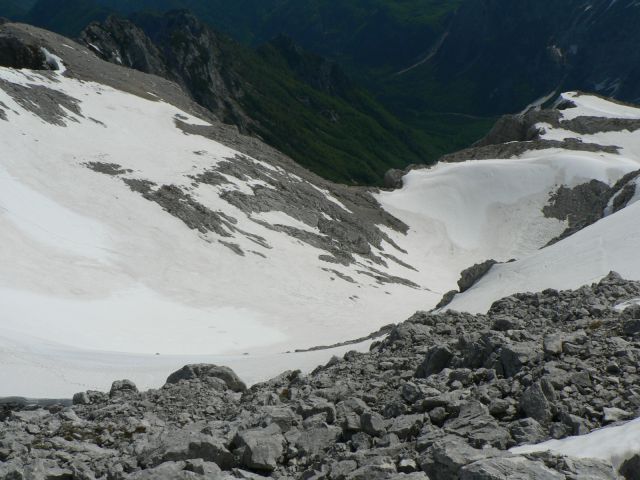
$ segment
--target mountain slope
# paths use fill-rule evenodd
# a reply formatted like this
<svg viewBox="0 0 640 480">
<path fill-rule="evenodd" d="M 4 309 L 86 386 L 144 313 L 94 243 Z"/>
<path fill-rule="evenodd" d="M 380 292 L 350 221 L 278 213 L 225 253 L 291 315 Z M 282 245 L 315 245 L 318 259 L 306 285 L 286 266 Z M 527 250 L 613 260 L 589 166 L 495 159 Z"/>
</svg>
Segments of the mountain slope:
<svg viewBox="0 0 640 480">
<path fill-rule="evenodd" d="M 259 7 L 250 2 L 176 0 L 144 5 L 161 11 L 179 5 L 190 8 L 213 25 L 245 41 L 265 41 L 279 34 L 287 34 L 307 49 L 338 60 L 351 73 L 358 74 L 384 101 L 385 105 L 415 125 L 436 127 L 426 114 L 454 112 L 484 117 L 516 111 L 553 91 L 574 90 L 594 91 L 624 100 L 637 102 L 640 97 L 636 54 L 637 32 L 640 10 L 635 0 L 570 0 L 561 3 L 551 1 L 465 0 L 452 2 L 361 0 L 354 2 L 330 2 L 319 0 L 261 2 Z M 133 8 L 115 0 L 101 0 L 116 8 Z M 451 122 L 464 118 L 448 116 L 443 120 Z M 243 6 L 246 14 L 236 14 Z"/>
<path fill-rule="evenodd" d="M 428 292 L 410 279 L 416 272 L 397 258 L 403 251 L 389 238 L 389 232 L 407 227 L 380 208 L 368 191 L 338 186 L 317 177 L 254 138 L 243 136 L 215 119 L 168 81 L 101 61 L 89 51 L 67 39 L 28 26 L 4 24 L 0 36 L 18 39 L 45 71 L 0 69 L 0 119 L 2 234 L 1 302 L 4 306 L 2 344 L 3 393 L 22 391 L 30 395 L 68 395 L 77 383 L 104 381 L 113 369 L 123 369 L 136 379 L 143 375 L 151 385 L 166 365 L 178 366 L 188 356 L 235 355 L 238 363 L 250 363 L 254 380 L 275 374 L 290 357 L 277 355 L 266 363 L 259 355 L 245 359 L 241 353 L 272 354 L 360 337 L 416 309 Z M 403 307 L 388 301 L 390 294 L 407 290 Z M 91 361 L 82 366 L 90 351 Z"/>
<path fill-rule="evenodd" d="M 162 16 L 139 14 L 132 17 L 135 24 L 122 18 L 112 17 L 102 24 L 92 24 L 82 34 L 82 40 L 104 59 L 165 77 L 178 82 L 202 105 L 214 112 L 225 122 L 236 125 L 244 132 L 254 134 L 326 178 L 347 183 L 381 184 L 384 173 L 391 167 L 424 162 L 437 156 L 436 150 L 430 146 L 430 137 L 413 130 L 400 122 L 345 76 L 335 64 L 315 55 L 308 54 L 286 39 L 279 39 L 254 51 L 244 47 L 211 30 L 186 11 L 175 11 Z"/>
<path fill-rule="evenodd" d="M 324 0 L 242 0 L 234 2 L 222 0 L 141 0 L 134 4 L 119 0 L 97 0 L 101 4 L 129 14 L 147 9 L 161 12 L 179 8 L 189 9 L 206 22 L 242 41 L 256 45 L 263 43 L 282 33 L 289 35 L 304 47 L 320 54 L 344 59 L 346 63 L 377 68 L 400 68 L 422 54 L 426 45 L 432 44 L 443 32 L 449 17 L 462 1 L 422 0 L 389 1 L 385 0 L 363 0 L 335 2 Z"/>
<path fill-rule="evenodd" d="M 385 172 L 390 168 L 402 168 L 409 164 L 435 161 L 443 151 L 436 138 L 411 127 L 394 116 L 362 88 L 350 80 L 336 64 L 306 52 L 288 40 L 282 39 L 264 45 L 255 52 L 214 31 L 187 11 L 174 11 L 161 15 L 140 12 L 131 17 L 134 23 L 119 17 L 105 19 L 111 10 L 86 0 L 64 0 L 62 4 L 41 0 L 26 18 L 28 22 L 67 34 L 82 30 L 92 19 L 101 21 L 88 26 L 82 34 L 85 43 L 93 45 L 95 53 L 110 61 L 168 78 L 180 84 L 197 101 L 214 112 L 224 121 L 238 126 L 242 132 L 255 135 L 326 178 L 351 184 L 382 184 Z"/>
<path fill-rule="evenodd" d="M 342 186 L 323 180 L 263 143 L 224 124 L 167 80 L 101 61 L 87 49 L 64 38 L 26 25 L 6 24 L 0 27 L 0 41 L 16 49 L 31 70 L 0 67 L 1 235 L 0 299 L 5 307 L 0 351 L 4 394 L 67 395 L 82 385 L 102 388 L 115 376 L 129 377 L 144 386 L 157 385 L 168 369 L 198 360 L 230 364 L 249 382 L 264 379 L 287 367 L 307 367 L 333 354 L 329 351 L 287 356 L 280 352 L 359 339 L 389 323 L 402 320 L 418 309 L 432 308 L 457 282 L 462 270 L 489 259 L 517 262 L 493 267 L 485 278 L 452 302 L 474 312 L 486 309 L 506 285 L 496 284 L 478 301 L 472 295 L 500 269 L 517 268 L 545 255 L 588 256 L 598 268 L 585 267 L 570 278 L 575 284 L 587 283 L 618 265 L 618 256 L 636 248 L 634 172 L 639 169 L 638 135 L 640 123 L 637 109 L 585 95 L 567 94 L 553 110 L 537 110 L 502 121 L 484 142 L 429 169 L 414 169 L 404 176 L 402 189 L 385 192 Z M 511 282 L 520 289 L 539 288 L 547 281 L 543 273 L 533 269 L 524 283 Z M 628 234 L 621 248 L 610 251 L 603 239 Z M 612 194 L 605 219 L 597 207 L 607 192 Z M 623 270 L 632 280 L 640 275 L 631 259 Z M 602 255 L 590 255 L 592 245 L 600 246 Z M 552 268 L 566 265 L 561 262 L 546 262 Z"/>
<path fill-rule="evenodd" d="M 496 266 L 470 290 L 455 298 L 448 308 L 470 311 L 486 311 L 495 300 L 517 292 L 542 290 L 546 288 L 565 289 L 578 287 L 601 277 L 613 269 L 637 279 L 640 266 L 636 252 L 640 242 L 640 231 L 636 220 L 640 214 L 638 179 L 640 174 L 632 163 L 633 172 L 624 177 L 602 204 L 596 206 L 598 221 L 553 245 L 511 263 Z M 566 129 L 554 130 L 546 126 L 547 131 L 540 137 L 550 140 L 573 138 L 594 144 L 617 147 L 621 154 L 635 162 L 640 156 L 640 109 L 608 102 L 596 97 L 573 94 L 564 96 L 574 106 L 562 112 L 563 121 L 589 127 L 581 135 Z M 615 123 L 622 124 L 627 123 L 627 128 L 617 131 Z M 610 122 L 594 121 L 599 118 L 605 118 Z"/>
</svg>

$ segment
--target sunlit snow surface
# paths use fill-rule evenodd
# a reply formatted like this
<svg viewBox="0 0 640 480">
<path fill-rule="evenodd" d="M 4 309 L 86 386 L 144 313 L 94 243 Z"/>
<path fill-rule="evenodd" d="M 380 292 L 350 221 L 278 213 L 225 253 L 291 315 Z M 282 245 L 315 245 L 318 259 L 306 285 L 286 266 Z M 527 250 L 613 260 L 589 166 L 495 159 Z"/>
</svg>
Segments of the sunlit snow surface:
<svg viewBox="0 0 640 480">
<path fill-rule="evenodd" d="M 640 418 L 625 424 L 603 428 L 582 436 L 571 437 L 560 440 L 552 440 L 534 445 L 512 448 L 511 452 L 515 454 L 524 454 L 537 452 L 550 451 L 563 455 L 579 458 L 590 458 L 599 459 L 610 463 L 617 469 L 628 459 L 640 451 Z"/>
<path fill-rule="evenodd" d="M 0 370 L 0 395 L 66 397 L 81 389 L 107 389 L 115 378 L 132 378 L 141 388 L 160 387 L 170 372 L 191 361 L 231 365 L 248 383 L 265 380 L 290 368 L 308 370 L 350 349 L 367 349 L 370 342 L 351 347 L 296 355 L 284 352 L 359 338 L 433 303 L 439 296 L 424 289 L 394 284 L 382 285 L 352 268 L 325 263 L 318 258 L 325 252 L 259 223 L 317 231 L 280 211 L 249 216 L 222 199 L 218 186 L 200 185 L 190 193 L 207 208 L 223 211 L 237 220 L 236 227 L 266 239 L 269 249 L 240 236 L 231 239 L 248 253 L 243 258 L 218 242 L 214 235 L 197 232 L 116 178 L 88 169 L 86 163 L 116 164 L 131 171 L 127 176 L 192 189 L 191 177 L 236 154 L 234 150 L 197 135 L 186 135 L 175 126 L 176 115 L 189 124 L 205 123 L 164 102 L 147 100 L 95 83 L 83 82 L 57 75 L 50 77 L 32 72 L 0 69 L 0 79 L 21 86 L 43 85 L 79 100 L 80 115 L 65 110 L 64 125 L 52 125 L 19 104 L 0 87 L 0 105 L 8 120 L 0 120 Z M 417 273 L 393 263 L 385 273 L 417 277 Z M 251 193 L 250 183 L 236 180 L 228 187 Z M 331 268 L 357 280 L 352 284 L 325 269 Z M 341 202 L 322 189 L 321 193 L 343 209 Z M 265 170 L 276 168 L 255 160 Z M 401 297 L 402 304 L 390 300 Z"/>
<path fill-rule="evenodd" d="M 503 294 L 532 289 L 579 286 L 613 270 L 637 279 L 640 265 L 627 255 L 639 246 L 638 203 L 549 249 L 537 250 L 565 229 L 564 222 L 543 217 L 541 209 L 560 184 L 575 185 L 595 178 L 611 183 L 637 167 L 638 135 L 614 139 L 625 149 L 622 155 L 578 153 L 555 150 L 534 152 L 519 159 L 444 164 L 407 174 L 404 189 L 376 195 L 383 207 L 411 227 L 407 235 L 382 228 L 406 253 L 384 244 L 385 252 L 416 268 L 415 272 L 390 261 L 385 273 L 405 277 L 421 288 L 392 284 L 381 285 L 358 271 L 360 267 L 328 264 L 317 258 L 325 252 L 255 221 L 318 233 L 282 211 L 248 215 L 226 202 L 215 186 L 201 185 L 191 193 L 205 206 L 236 218 L 238 228 L 267 239 L 270 249 L 262 249 L 244 237 L 233 238 L 246 251 L 254 249 L 263 255 L 240 256 L 211 237 L 192 230 L 116 178 L 87 169 L 88 162 L 113 163 L 131 171 L 128 176 L 190 189 L 191 177 L 236 154 L 232 149 L 197 135 L 186 135 L 175 126 L 176 115 L 189 124 L 204 123 L 166 103 L 147 100 L 95 83 L 0 68 L 0 79 L 19 85 L 44 85 L 78 100 L 81 116 L 66 110 L 65 126 L 51 125 L 21 106 L 0 87 L 0 105 L 7 117 L 0 125 L 0 395 L 61 397 L 88 388 L 105 390 L 115 378 L 131 378 L 142 388 L 161 386 L 169 372 L 191 361 L 231 365 L 248 383 L 264 380 L 287 369 L 309 369 L 352 348 L 367 349 L 369 344 L 310 353 L 288 355 L 283 352 L 362 337 L 386 324 L 403 321 L 416 311 L 432 308 L 444 293 L 454 288 L 461 270 L 489 258 L 520 261 L 496 267 L 477 287 L 455 299 L 452 307 L 481 312 Z M 250 182 L 235 181 L 233 188 L 250 193 Z M 330 268 L 356 280 L 352 283 L 326 270 Z M 347 210 L 339 200 L 320 190 L 328 199 Z M 604 108 L 597 101 L 590 110 Z"/>
<path fill-rule="evenodd" d="M 523 256 L 513 256 L 518 260 L 512 263 L 497 265 L 470 290 L 456 297 L 447 308 L 455 310 L 474 312 L 486 312 L 494 301 L 517 292 L 540 291 L 546 288 L 563 289 L 572 289 L 598 280 L 611 271 L 616 271 L 626 278 L 640 281 L 640 205 L 635 196 L 628 203 L 628 207 L 607 217 L 554 245 Z M 610 183 L 621 174 L 640 169 L 640 131 L 605 132 L 588 135 L 580 135 L 564 130 L 548 129 L 542 138 L 560 140 L 568 137 L 602 145 L 612 145 L 620 147 L 620 154 L 589 153 L 571 154 L 572 161 L 569 167 L 581 184 L 591 177 Z M 640 109 L 608 102 L 596 97 L 569 93 L 564 95 L 579 107 L 561 111 L 564 117 L 570 119 L 579 116 L 599 116 L 610 118 L 640 119 Z M 566 168 L 567 153 L 556 154 L 550 151 L 544 154 L 543 162 L 555 162 L 556 168 Z M 541 155 L 541 152 L 529 152 L 516 162 L 530 161 Z M 535 227 L 523 231 L 524 236 L 534 232 Z"/>
</svg>

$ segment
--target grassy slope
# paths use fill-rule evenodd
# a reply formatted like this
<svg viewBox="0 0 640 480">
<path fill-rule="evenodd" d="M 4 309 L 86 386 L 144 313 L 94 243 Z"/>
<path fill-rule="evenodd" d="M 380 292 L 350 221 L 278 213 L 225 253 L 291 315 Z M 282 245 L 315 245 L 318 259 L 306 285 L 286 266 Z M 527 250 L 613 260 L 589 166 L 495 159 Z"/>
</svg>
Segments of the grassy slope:
<svg viewBox="0 0 640 480">
<path fill-rule="evenodd" d="M 338 96 L 325 93 L 299 80 L 277 48 L 266 45 L 256 52 L 231 42 L 227 47 L 232 62 L 232 67 L 247 84 L 244 95 L 240 100 L 243 106 L 260 125 L 258 133 L 268 142 L 326 178 L 350 183 L 369 184 L 380 184 L 386 170 L 392 167 L 401 168 L 411 163 L 421 163 L 436 157 L 439 152 L 432 147 L 432 138 L 408 127 L 387 111 L 364 91 L 356 87 L 349 88 Z"/>
</svg>

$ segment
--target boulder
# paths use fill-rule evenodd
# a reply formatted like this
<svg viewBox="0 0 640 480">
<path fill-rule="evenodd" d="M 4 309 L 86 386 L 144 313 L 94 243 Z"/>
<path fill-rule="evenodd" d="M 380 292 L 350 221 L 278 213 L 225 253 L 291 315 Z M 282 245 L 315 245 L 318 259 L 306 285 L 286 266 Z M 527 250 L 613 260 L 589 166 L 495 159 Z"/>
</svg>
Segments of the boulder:
<svg viewBox="0 0 640 480">
<path fill-rule="evenodd" d="M 550 382 L 546 380 L 542 380 L 531 385 L 523 394 L 520 400 L 520 409 L 529 417 L 543 424 L 547 423 L 551 421 L 555 412 L 555 408 L 554 403 L 556 398 L 553 387 Z"/>
<path fill-rule="evenodd" d="M 446 346 L 437 346 L 432 348 L 428 351 L 425 359 L 421 365 L 418 368 L 415 375 L 418 378 L 426 378 L 434 374 L 440 373 L 444 368 L 448 367 L 454 355 L 452 351 Z"/>
<path fill-rule="evenodd" d="M 461 468 L 468 464 L 491 456 L 501 454 L 496 450 L 477 449 L 472 447 L 460 437 L 454 436 L 449 436 L 434 442 L 432 446 L 423 453 L 420 458 L 420 466 L 430 477 L 440 480 L 457 480 Z"/>
<path fill-rule="evenodd" d="M 403 184 L 403 177 L 405 173 L 404 171 L 397 169 L 390 169 L 385 173 L 384 178 L 384 184 L 385 188 L 394 189 L 398 189 L 402 188 Z"/>
<path fill-rule="evenodd" d="M 636 454 L 623 462 L 619 470 L 620 474 L 627 480 L 640 480 L 640 454 Z"/>
<path fill-rule="evenodd" d="M 125 395 L 129 394 L 138 393 L 137 387 L 132 381 L 128 380 L 113 381 L 109 394 L 112 398 L 119 395 Z"/>
<path fill-rule="evenodd" d="M 226 384 L 227 388 L 235 392 L 245 392 L 247 389 L 246 385 L 240 379 L 229 367 L 206 364 L 193 364 L 187 365 L 173 373 L 167 379 L 166 384 L 176 384 L 184 380 L 189 380 L 204 379 L 208 377 L 216 378 L 221 380 Z"/>
<path fill-rule="evenodd" d="M 547 437 L 547 433 L 539 422 L 532 418 L 525 418 L 516 421 L 511 424 L 509 429 L 512 437 L 517 444 L 535 444 L 544 441 Z"/>
<path fill-rule="evenodd" d="M 385 421 L 383 417 L 377 413 L 373 412 L 365 412 L 360 416 L 361 426 L 362 430 L 369 435 L 375 437 L 382 436 L 386 431 L 385 425 Z"/>
<path fill-rule="evenodd" d="M 284 452 L 284 445 L 285 441 L 280 429 L 275 423 L 265 428 L 248 430 L 237 433 L 232 443 L 240 450 L 240 461 L 244 467 L 253 470 L 267 472 L 271 472 L 276 469 L 278 460 L 281 458 Z"/>
<path fill-rule="evenodd" d="M 305 455 L 315 455 L 320 453 L 335 443 L 340 437 L 343 431 L 338 427 L 324 424 L 303 431 L 295 442 L 295 445 L 299 452 Z"/>
<path fill-rule="evenodd" d="M 499 262 L 492 259 L 472 266 L 461 272 L 460 278 L 457 283 L 458 283 L 459 291 L 462 293 L 468 290 L 485 275 L 486 275 L 493 266 Z"/>
<path fill-rule="evenodd" d="M 512 457 L 504 457 L 485 459 L 477 461 L 461 468 L 460 473 L 459 480 L 566 480 L 566 476 L 548 468 L 542 462 L 530 460 L 524 457 L 518 456 Z"/>
<path fill-rule="evenodd" d="M 632 336 L 640 334 L 640 305 L 634 305 L 626 308 L 623 312 L 621 316 L 623 327 L 623 331 L 625 335 Z"/>
</svg>

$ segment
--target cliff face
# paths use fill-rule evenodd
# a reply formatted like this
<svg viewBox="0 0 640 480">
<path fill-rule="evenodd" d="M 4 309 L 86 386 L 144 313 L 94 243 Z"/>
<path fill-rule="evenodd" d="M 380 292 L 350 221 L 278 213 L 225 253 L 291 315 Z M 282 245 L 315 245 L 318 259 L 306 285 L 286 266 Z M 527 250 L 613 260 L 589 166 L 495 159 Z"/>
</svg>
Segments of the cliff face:
<svg viewBox="0 0 640 480">
<path fill-rule="evenodd" d="M 225 123 L 236 126 L 240 132 L 257 137 L 288 155 L 301 164 L 326 178 L 344 183 L 381 184 L 385 171 L 391 167 L 405 166 L 409 163 L 423 163 L 437 157 L 427 136 L 406 126 L 367 93 L 352 82 L 335 63 L 304 51 L 288 38 L 280 37 L 255 50 L 242 45 L 213 30 L 187 11 L 173 11 L 163 15 L 137 14 L 128 19 L 112 16 L 102 23 L 91 23 L 81 35 L 81 41 L 99 56 L 107 61 L 164 77 L 178 83 L 197 102 L 212 112 Z"/>
<path fill-rule="evenodd" d="M 111 62 L 170 79 L 178 83 L 199 103 L 225 121 L 237 125 L 241 131 L 248 131 L 251 120 L 238 104 L 237 98 L 242 96 L 241 82 L 229 63 L 220 40 L 217 35 L 194 17 L 186 12 L 176 12 L 162 17 L 146 17 L 140 18 L 145 30 L 125 18 L 111 16 L 103 23 L 92 23 L 81 33 L 81 40 L 100 57 Z"/>
</svg>

